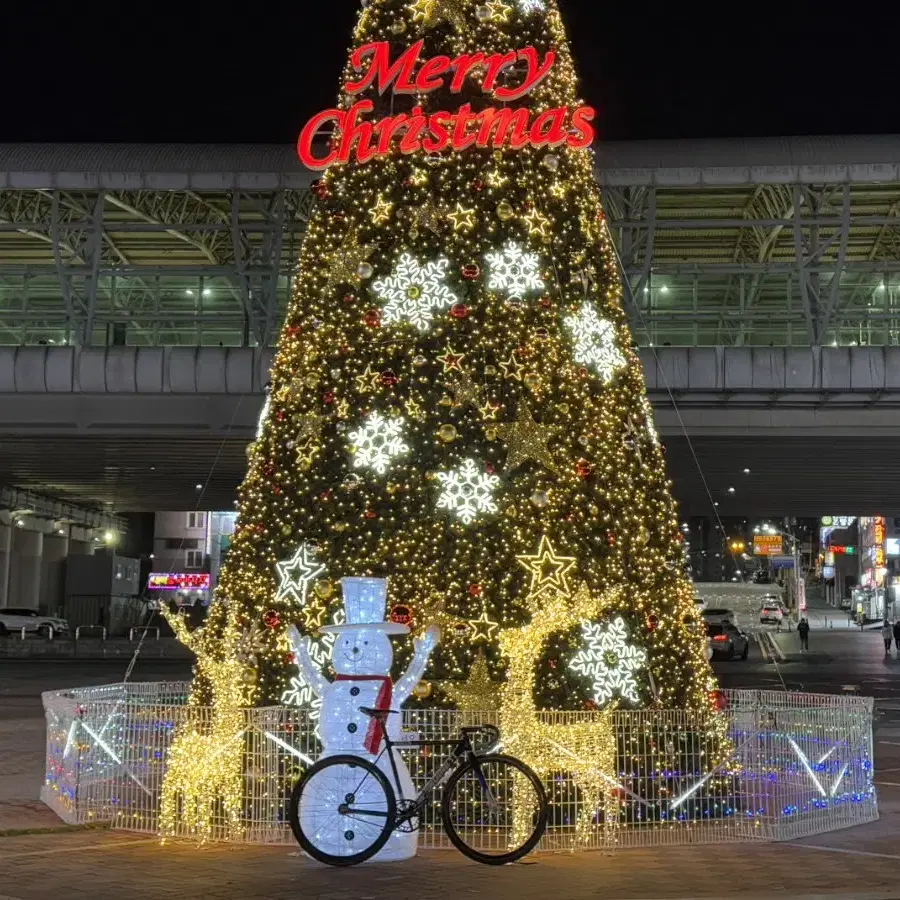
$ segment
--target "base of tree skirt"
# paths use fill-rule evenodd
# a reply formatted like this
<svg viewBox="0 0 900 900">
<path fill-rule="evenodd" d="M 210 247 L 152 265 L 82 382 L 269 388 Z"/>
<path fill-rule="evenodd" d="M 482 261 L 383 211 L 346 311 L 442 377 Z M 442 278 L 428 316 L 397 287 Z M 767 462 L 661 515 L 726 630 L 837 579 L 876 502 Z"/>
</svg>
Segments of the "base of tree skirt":
<svg viewBox="0 0 900 900">
<path fill-rule="evenodd" d="M 547 749 L 541 771 L 551 804 L 548 828 L 540 849 L 603 849 L 664 844 L 787 840 L 878 819 L 872 758 L 872 698 L 754 691 L 723 692 L 732 759 L 711 772 L 701 753 L 699 716 L 687 711 L 619 711 L 613 715 L 611 742 L 615 762 L 607 772 L 577 758 L 577 747 L 567 746 L 567 726 L 592 722 L 592 713 L 548 713 L 560 739 Z M 168 747 L 182 729 L 192 728 L 202 735 L 212 720 L 209 710 L 186 707 L 187 683 L 135 683 L 44 693 L 47 727 L 47 769 L 41 799 L 68 824 L 108 822 L 116 829 L 160 834 Z M 242 710 L 237 733 L 230 737 L 244 749 L 221 757 L 240 761 L 239 790 L 229 810 L 212 788 L 200 795 L 205 819 L 201 827 L 176 812 L 168 831 L 173 838 L 292 844 L 286 806 L 293 783 L 319 753 L 314 712 L 284 707 Z M 406 710 L 404 729 L 424 739 L 450 738 L 463 725 L 498 722 L 498 714 L 429 710 Z M 440 825 L 439 796 L 427 808 L 419 840 L 422 847 L 449 847 Z M 414 783 L 422 784 L 442 761 L 443 747 L 427 754 L 411 751 L 407 759 Z M 654 769 L 654 755 L 679 759 L 679 769 Z M 515 755 L 514 738 L 504 750 Z"/>
</svg>

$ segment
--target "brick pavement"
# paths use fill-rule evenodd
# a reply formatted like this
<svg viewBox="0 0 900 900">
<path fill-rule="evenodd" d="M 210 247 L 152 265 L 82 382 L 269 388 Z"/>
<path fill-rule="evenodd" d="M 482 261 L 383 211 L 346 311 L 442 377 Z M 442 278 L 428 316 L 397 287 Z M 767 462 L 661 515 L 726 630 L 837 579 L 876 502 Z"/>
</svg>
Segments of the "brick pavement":
<svg viewBox="0 0 900 900">
<path fill-rule="evenodd" d="M 614 854 L 537 854 L 518 864 L 497 868 L 478 865 L 451 851 L 430 851 L 407 863 L 369 865 L 346 870 L 330 869 L 301 858 L 297 851 L 284 847 L 158 845 L 158 841 L 117 832 L 73 832 L 0 838 L 0 900 L 42 900 L 53 895 L 72 900 L 164 900 L 170 898 L 218 900 L 426 900 L 489 895 L 492 900 L 543 900 L 555 896 L 569 900 L 584 898 L 662 900 L 724 897 L 757 900 L 766 898 L 884 900 L 900 896 L 896 872 L 900 856 L 852 854 L 785 844 L 664 848 L 621 851 Z"/>
</svg>

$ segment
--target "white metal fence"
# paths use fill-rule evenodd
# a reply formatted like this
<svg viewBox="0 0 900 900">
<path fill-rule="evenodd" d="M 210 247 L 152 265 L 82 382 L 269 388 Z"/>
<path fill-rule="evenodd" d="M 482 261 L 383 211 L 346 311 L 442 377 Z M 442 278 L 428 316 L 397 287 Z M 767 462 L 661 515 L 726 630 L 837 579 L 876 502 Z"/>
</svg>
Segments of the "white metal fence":
<svg viewBox="0 0 900 900">
<path fill-rule="evenodd" d="M 550 850 L 791 839 L 877 819 L 878 815 L 872 759 L 872 702 L 870 698 L 761 691 L 729 691 L 724 715 L 733 752 L 718 768 L 705 758 L 707 718 L 688 711 L 616 711 L 605 725 L 614 762 L 609 771 L 596 771 L 603 797 L 585 790 L 583 760 L 580 775 L 561 752 L 551 771 L 542 772 L 551 804 L 549 825 L 541 847 Z M 47 725 L 47 770 L 41 798 L 68 823 L 109 822 L 117 828 L 158 834 L 167 751 L 177 733 L 189 723 L 202 732 L 211 710 L 186 705 L 188 683 L 132 683 L 43 694 Z M 243 711 L 242 811 L 238 831 L 211 797 L 212 839 L 259 843 L 292 843 L 286 809 L 292 785 L 320 750 L 313 725 L 304 711 L 277 706 Z M 464 725 L 498 722 L 495 713 L 466 713 L 444 710 L 406 711 L 404 728 L 425 740 L 449 739 Z M 415 785 L 423 784 L 444 759 L 445 748 L 418 748 L 405 753 Z M 421 837 L 423 847 L 449 847 L 440 825 L 438 795 L 426 810 Z M 553 713 L 554 724 L 585 725 L 593 713 Z M 176 836 L 196 836 L 176 830 Z"/>
</svg>

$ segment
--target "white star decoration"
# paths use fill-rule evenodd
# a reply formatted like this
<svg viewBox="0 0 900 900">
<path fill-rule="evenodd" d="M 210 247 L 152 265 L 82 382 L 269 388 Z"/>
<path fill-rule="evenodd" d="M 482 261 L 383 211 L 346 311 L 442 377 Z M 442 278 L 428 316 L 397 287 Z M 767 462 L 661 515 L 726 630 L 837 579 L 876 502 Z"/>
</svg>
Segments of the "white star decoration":
<svg viewBox="0 0 900 900">
<path fill-rule="evenodd" d="M 309 585 L 324 572 L 325 566 L 315 561 L 313 550 L 304 542 L 298 548 L 292 558 L 276 563 L 276 569 L 279 580 L 279 585 L 274 601 L 291 601 L 305 607 Z"/>
<path fill-rule="evenodd" d="M 379 412 L 372 412 L 359 430 L 349 433 L 356 468 L 371 468 L 381 475 L 386 472 L 393 458 L 409 451 L 409 447 L 401 440 L 406 421 L 402 418 L 385 419 Z"/>
<path fill-rule="evenodd" d="M 473 459 L 467 459 L 456 469 L 446 473 L 436 473 L 436 478 L 440 481 L 444 488 L 438 500 L 437 506 L 454 512 L 467 526 L 475 519 L 478 513 L 496 513 L 497 505 L 492 498 L 492 494 L 500 480 L 498 476 L 488 474 L 478 467 Z"/>
<path fill-rule="evenodd" d="M 447 258 L 441 257 L 434 261 L 422 264 L 409 253 L 404 253 L 400 257 L 392 274 L 388 277 L 374 282 L 373 290 L 380 300 L 385 301 L 382 311 L 383 321 L 388 324 L 407 320 L 421 331 L 427 330 L 431 324 L 434 310 L 447 308 L 457 302 L 457 298 L 444 283 L 450 263 Z"/>
<path fill-rule="evenodd" d="M 526 15 L 536 12 L 545 10 L 545 4 L 544 0 L 517 0 L 520 12 Z"/>
<path fill-rule="evenodd" d="M 584 302 L 576 315 L 566 317 L 564 321 L 575 339 L 574 357 L 577 362 L 594 369 L 605 383 L 609 383 L 617 370 L 626 365 L 626 360 L 616 344 L 615 329 L 611 322 L 599 316 L 591 302 Z"/>
<path fill-rule="evenodd" d="M 538 254 L 527 252 L 516 242 L 511 240 L 506 243 L 501 251 L 486 253 L 485 258 L 490 266 L 488 289 L 494 291 L 504 291 L 508 300 L 521 301 L 524 295 L 530 291 L 541 291 L 544 287 L 544 283 L 539 274 L 540 260 Z"/>
<path fill-rule="evenodd" d="M 587 645 L 569 664 L 570 668 L 581 674 L 593 679 L 594 699 L 599 706 L 604 706 L 616 693 L 633 703 L 639 702 L 638 688 L 633 674 L 646 665 L 647 652 L 627 643 L 628 631 L 622 618 L 618 617 L 607 626 L 598 623 L 582 622 L 582 633 Z"/>
</svg>

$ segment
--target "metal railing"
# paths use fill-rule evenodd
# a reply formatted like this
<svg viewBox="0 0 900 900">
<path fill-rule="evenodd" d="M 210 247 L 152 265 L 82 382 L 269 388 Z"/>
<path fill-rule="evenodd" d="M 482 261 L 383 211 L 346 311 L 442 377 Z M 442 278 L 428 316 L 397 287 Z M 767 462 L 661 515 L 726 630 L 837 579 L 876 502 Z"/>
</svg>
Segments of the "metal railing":
<svg viewBox="0 0 900 900">
<path fill-rule="evenodd" d="M 81 639 L 82 632 L 87 631 L 95 631 L 99 630 L 101 633 L 101 640 L 104 641 L 107 639 L 107 630 L 105 626 L 95 625 L 81 625 L 76 627 L 75 632 L 75 640 L 77 641 Z"/>
<path fill-rule="evenodd" d="M 131 627 L 129 631 L 129 641 L 134 641 L 134 637 L 136 633 L 143 635 L 145 635 L 150 632 L 153 632 L 156 640 L 159 640 L 160 634 L 160 628 L 155 626 L 138 626 L 134 627 Z"/>
<path fill-rule="evenodd" d="M 713 768 L 706 755 L 709 714 L 683 710 L 616 711 L 601 722 L 593 712 L 542 713 L 547 725 L 562 726 L 561 736 L 603 728 L 602 741 L 610 753 L 596 764 L 593 792 L 585 784 L 584 759 L 573 765 L 570 750 L 548 748 L 549 765 L 542 772 L 550 803 L 550 823 L 541 845 L 544 850 L 594 849 L 668 844 L 786 840 L 874 820 L 878 815 L 872 759 L 873 700 L 864 697 L 767 691 L 727 691 L 723 719 L 731 752 Z M 109 822 L 116 828 L 159 834 L 168 750 L 187 731 L 202 737 L 197 749 L 223 761 L 214 744 L 221 711 L 186 704 L 190 684 L 180 683 L 132 683 L 43 694 L 47 728 L 47 768 L 41 799 L 68 823 Z M 209 840 L 292 844 L 286 807 L 292 786 L 321 749 L 308 710 L 271 707 L 239 710 L 226 743 L 242 741 L 234 776 L 241 798 L 239 816 L 227 815 L 219 773 L 214 765 L 198 796 L 209 812 Z M 497 714 L 431 709 L 404 711 L 404 728 L 426 740 L 450 738 L 464 725 L 498 722 Z M 445 748 L 404 752 L 415 786 L 423 785 L 443 761 Z M 424 816 L 420 845 L 435 848 L 449 846 L 440 824 L 437 795 Z M 196 839 L 198 835 L 177 818 L 173 836 Z M 506 734 L 506 752 L 517 754 Z"/>
</svg>

